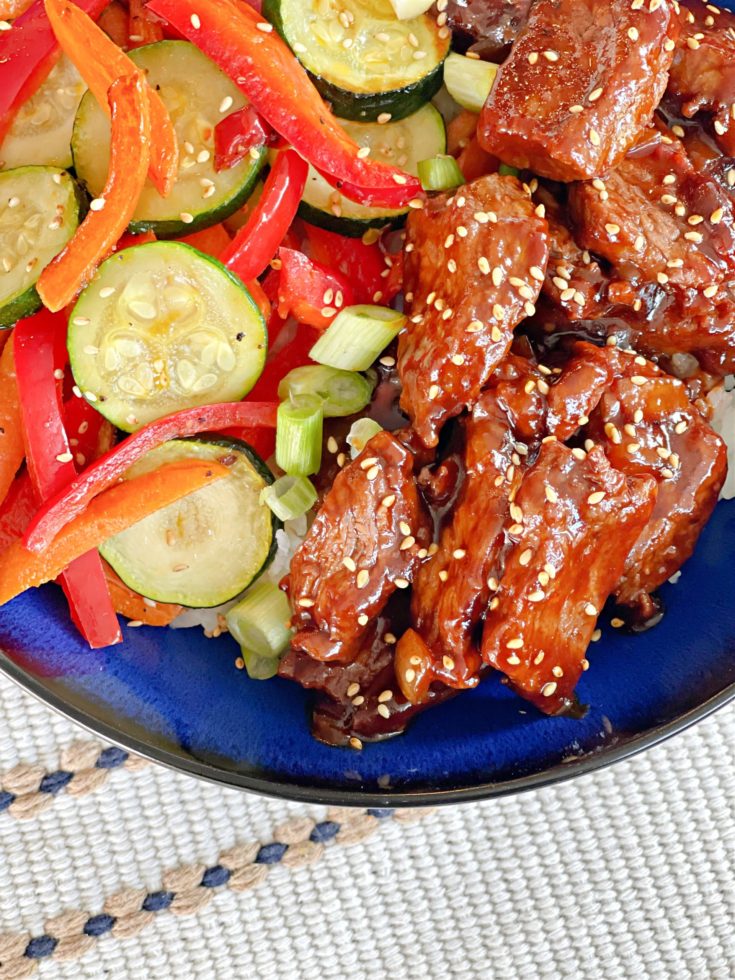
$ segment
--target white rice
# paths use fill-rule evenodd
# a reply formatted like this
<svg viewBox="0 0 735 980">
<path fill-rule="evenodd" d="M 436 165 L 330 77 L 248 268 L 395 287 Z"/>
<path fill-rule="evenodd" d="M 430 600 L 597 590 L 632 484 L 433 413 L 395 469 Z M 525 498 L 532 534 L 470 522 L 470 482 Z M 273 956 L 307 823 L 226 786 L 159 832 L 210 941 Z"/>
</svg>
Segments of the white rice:
<svg viewBox="0 0 735 980">
<path fill-rule="evenodd" d="M 303 516 L 295 520 L 286 522 L 283 528 L 276 533 L 276 553 L 270 565 L 257 581 L 271 582 L 277 585 L 288 571 L 292 557 L 304 539 L 308 530 L 307 517 Z M 170 625 L 175 629 L 202 627 L 206 633 L 213 633 L 218 627 L 218 616 L 223 615 L 239 601 L 239 597 L 219 607 L 204 609 L 188 609 L 181 613 Z"/>
<path fill-rule="evenodd" d="M 729 470 L 727 478 L 721 494 L 723 499 L 730 499 L 735 497 L 735 377 L 731 376 L 725 379 L 725 383 L 712 391 L 707 397 L 713 411 L 711 425 L 720 435 L 727 445 Z"/>
</svg>

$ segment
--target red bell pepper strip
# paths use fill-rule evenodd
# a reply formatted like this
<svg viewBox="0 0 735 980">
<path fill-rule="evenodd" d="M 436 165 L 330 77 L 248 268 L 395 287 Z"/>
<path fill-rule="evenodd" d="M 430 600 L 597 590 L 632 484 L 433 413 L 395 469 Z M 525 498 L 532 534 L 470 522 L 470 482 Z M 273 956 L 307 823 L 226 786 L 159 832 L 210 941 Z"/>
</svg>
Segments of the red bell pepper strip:
<svg viewBox="0 0 735 980">
<path fill-rule="evenodd" d="M 121 478 L 129 467 L 151 450 L 172 439 L 196 435 L 203 432 L 220 431 L 233 426 L 262 426 L 275 428 L 278 402 L 242 402 L 238 403 L 223 403 L 189 409 L 165 417 L 144 427 L 121 442 L 74 479 L 43 506 L 36 515 L 25 536 L 25 546 L 32 550 L 41 551 L 53 540 L 62 527 L 83 511 L 94 497 Z"/>
<path fill-rule="evenodd" d="M 129 43 L 129 19 L 128 10 L 118 0 L 114 0 L 105 9 L 97 20 L 99 26 L 111 40 L 123 50 L 127 50 Z"/>
<path fill-rule="evenodd" d="M 111 117 L 112 107 L 109 101 L 109 89 L 117 78 L 138 74 L 137 66 L 105 33 L 70 0 L 45 0 L 47 14 L 60 45 L 75 65 L 102 109 Z M 179 155 L 177 138 L 166 107 L 157 92 L 145 83 L 145 93 L 148 104 L 151 150 L 146 169 L 150 168 L 151 180 L 160 194 L 165 197 L 171 192 L 177 176 Z M 131 159 L 135 157 L 137 150 L 130 146 L 129 151 Z"/>
<path fill-rule="evenodd" d="M 356 303 L 389 303 L 400 290 L 402 277 L 402 256 L 387 256 L 377 243 L 367 244 L 360 239 L 350 238 L 307 224 L 306 231 L 311 257 L 337 271 L 353 284 Z"/>
<path fill-rule="evenodd" d="M 293 150 L 287 150 L 280 153 L 266 180 L 263 192 L 258 203 L 245 224 L 220 256 L 221 261 L 245 282 L 254 279 L 264 271 L 274 256 L 296 214 L 304 189 L 308 172 L 308 164 Z"/>
<path fill-rule="evenodd" d="M 220 223 L 179 239 L 185 243 L 214 258 L 218 258 L 231 243 L 231 236 L 222 223 Z"/>
<path fill-rule="evenodd" d="M 281 247 L 278 254 L 281 264 L 278 297 L 279 302 L 278 311 L 280 316 L 285 318 L 291 313 L 297 321 L 320 330 L 326 329 L 341 309 L 354 304 L 354 291 L 346 277 L 324 265 L 313 261 L 299 251 Z"/>
<path fill-rule="evenodd" d="M 270 24 L 248 6 L 231 0 L 151 0 L 148 7 L 165 19 L 213 60 L 236 82 L 265 121 L 315 167 L 350 185 L 351 193 L 367 195 L 373 205 L 385 208 L 402 208 L 423 193 L 418 179 L 390 166 L 358 156 L 359 147 L 345 132 L 324 102 L 301 65 Z"/>
<path fill-rule="evenodd" d="M 99 264 L 110 252 L 128 225 L 145 182 L 150 154 L 150 121 L 146 82 L 141 73 L 118 78 L 110 87 L 109 98 L 112 111 L 112 134 L 109 173 L 102 195 L 98 200 L 102 202 L 101 209 L 91 210 L 66 246 L 43 271 L 37 283 L 38 292 L 45 306 L 54 312 L 64 308 L 90 280 Z"/>
<path fill-rule="evenodd" d="M 13 347 L 12 341 L 5 346 L 0 357 L 0 504 L 4 500 L 23 462 L 25 451 L 23 440 L 20 399 L 16 377 Z"/>
<path fill-rule="evenodd" d="M 151 231 L 146 231 L 138 234 L 124 233 L 113 247 L 113 251 L 117 252 L 123 249 L 157 241 L 155 234 Z"/>
<path fill-rule="evenodd" d="M 60 49 L 44 9 L 43 0 L 36 0 L 29 8 L 14 21 L 11 29 L 0 33 L 0 144 L 4 138 L 18 110 L 31 97 L 46 78 L 60 55 Z M 79 0 L 78 6 L 93 18 L 97 19 L 109 0 Z"/>
<path fill-rule="evenodd" d="M 219 172 L 233 167 L 248 155 L 251 149 L 264 147 L 268 142 L 272 132 L 263 122 L 253 107 L 248 105 L 227 116 L 216 125 L 214 134 L 215 148 L 215 170 Z"/>
<path fill-rule="evenodd" d="M 44 311 L 36 316 L 19 322 L 14 329 L 13 340 L 29 475 L 39 504 L 53 496 L 77 475 L 73 456 L 63 422 L 59 386 L 54 375 L 65 362 L 65 352 L 58 338 L 64 334 L 59 328 L 58 318 Z M 91 551 L 76 560 L 63 572 L 61 583 L 68 600 L 72 618 L 91 647 L 97 649 L 120 642 L 122 638 L 118 621 L 111 602 L 100 558 L 96 551 Z"/>
<path fill-rule="evenodd" d="M 132 48 L 164 40 L 164 31 L 161 23 L 151 16 L 142 0 L 129 0 L 129 15 L 128 38 Z"/>
<path fill-rule="evenodd" d="M 0 506 L 0 554 L 10 543 L 24 534 L 38 508 L 31 480 L 26 469 L 21 474 L 17 476 L 4 500 Z"/>
<path fill-rule="evenodd" d="M 74 454 L 74 463 L 81 469 L 90 464 L 112 448 L 115 438 L 113 426 L 83 398 L 73 396 L 65 402 L 63 415 L 65 428 L 68 435 L 71 450 Z"/>
</svg>

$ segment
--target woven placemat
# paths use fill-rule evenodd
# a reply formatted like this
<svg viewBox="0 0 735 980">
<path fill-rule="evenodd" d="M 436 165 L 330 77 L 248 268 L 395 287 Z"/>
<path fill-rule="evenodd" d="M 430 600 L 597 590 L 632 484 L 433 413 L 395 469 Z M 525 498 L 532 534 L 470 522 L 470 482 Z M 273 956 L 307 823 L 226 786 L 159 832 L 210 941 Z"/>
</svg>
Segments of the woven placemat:
<svg viewBox="0 0 735 980">
<path fill-rule="evenodd" d="M 371 980 L 375 978 L 523 978 L 729 980 L 735 975 L 735 709 L 729 708 L 672 741 L 633 760 L 573 782 L 513 798 L 429 812 L 334 810 L 269 800 L 225 790 L 147 764 L 88 736 L 0 677 L 0 978 L 134 978 L 138 980 L 272 980 Z"/>
</svg>

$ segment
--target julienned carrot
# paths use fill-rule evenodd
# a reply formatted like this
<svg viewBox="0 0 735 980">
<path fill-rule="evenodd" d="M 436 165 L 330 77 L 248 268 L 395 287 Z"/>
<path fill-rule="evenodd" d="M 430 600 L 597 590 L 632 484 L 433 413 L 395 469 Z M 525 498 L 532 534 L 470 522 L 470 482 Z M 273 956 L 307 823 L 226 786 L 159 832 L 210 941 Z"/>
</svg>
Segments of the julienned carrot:
<svg viewBox="0 0 735 980">
<path fill-rule="evenodd" d="M 147 85 L 143 76 L 137 73 L 118 78 L 110 87 L 109 98 L 112 114 L 110 166 L 106 183 L 100 198 L 92 202 L 90 211 L 65 248 L 43 271 L 36 287 L 44 304 L 51 312 L 63 309 L 90 280 L 100 262 L 107 256 L 130 222 L 145 181 L 150 154 L 150 128 L 149 105 L 146 93 Z"/>
<path fill-rule="evenodd" d="M 116 612 L 129 620 L 147 625 L 163 627 L 169 625 L 181 612 L 183 607 L 171 604 L 155 602 L 148 600 L 128 587 L 107 563 L 103 562 L 105 576 L 112 602 Z"/>
<path fill-rule="evenodd" d="M 108 91 L 115 78 L 135 74 L 139 71 L 133 61 L 71 0 L 45 0 L 45 9 L 60 46 L 75 65 L 99 104 L 109 114 Z M 158 93 L 146 84 L 146 92 L 150 111 L 152 152 L 148 164 L 152 182 L 162 196 L 167 196 L 172 189 L 178 172 L 178 142 L 167 110 Z M 130 151 L 131 162 L 136 152 L 131 146 Z"/>
<path fill-rule="evenodd" d="M 12 343 L 8 343 L 3 349 L 0 359 L 0 504 L 4 500 L 23 461 L 25 453 L 22 430 L 20 407 L 16 378 Z"/>
<path fill-rule="evenodd" d="M 47 549 L 40 553 L 29 552 L 18 539 L 2 553 L 0 563 L 0 606 L 24 591 L 53 580 L 74 560 L 157 511 L 227 475 L 227 467 L 214 461 L 191 459 L 168 464 L 148 474 L 117 484 L 94 499 L 87 508 L 64 528 Z"/>
</svg>

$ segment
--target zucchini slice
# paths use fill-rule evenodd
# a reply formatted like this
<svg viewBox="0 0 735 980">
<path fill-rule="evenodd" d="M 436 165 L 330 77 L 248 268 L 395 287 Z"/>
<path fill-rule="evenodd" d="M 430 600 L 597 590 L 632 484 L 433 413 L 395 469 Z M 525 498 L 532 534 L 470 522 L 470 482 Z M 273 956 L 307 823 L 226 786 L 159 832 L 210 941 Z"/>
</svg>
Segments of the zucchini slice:
<svg viewBox="0 0 735 980">
<path fill-rule="evenodd" d="M 335 114 L 342 118 L 373 122 L 386 112 L 395 120 L 408 116 L 433 97 L 442 85 L 442 66 L 450 48 L 451 32 L 446 26 L 439 26 L 435 17 L 427 13 L 409 20 L 398 20 L 389 0 L 264 0 L 263 11 L 292 49 Z"/>
<path fill-rule="evenodd" d="M 127 472 L 126 477 L 133 478 L 167 463 L 189 458 L 217 460 L 229 466 L 229 476 L 155 513 L 122 533 L 108 540 L 99 550 L 127 586 L 154 601 L 200 608 L 217 606 L 240 595 L 267 567 L 275 552 L 275 535 L 281 524 L 266 505 L 260 503 L 260 494 L 274 479 L 265 464 L 247 444 L 238 440 L 199 437 L 189 440 L 173 440 L 150 452 Z"/>
<path fill-rule="evenodd" d="M 446 130 L 444 121 L 438 110 L 430 102 L 404 120 L 385 124 L 342 121 L 345 130 L 362 147 L 370 147 L 372 159 L 398 166 L 417 177 L 419 162 L 446 152 Z M 310 168 L 299 213 L 308 222 L 350 237 L 360 237 L 370 228 L 380 228 L 400 222 L 409 209 L 385 210 L 361 205 L 344 197 L 329 184 L 314 168 Z"/>
<path fill-rule="evenodd" d="M 75 116 L 80 102 L 87 89 L 76 68 L 63 53 L 44 82 L 31 98 L 22 105 L 0 147 L 0 169 L 5 170 L 28 165 L 41 165 L 68 168 L 72 165 L 71 140 Z"/>
<path fill-rule="evenodd" d="M 35 312 L 42 305 L 35 286 L 42 271 L 63 248 L 74 233 L 79 223 L 81 195 L 75 181 L 66 171 L 51 167 L 29 166 L 0 173 L 0 329 L 12 326 L 16 321 Z"/>
<path fill-rule="evenodd" d="M 130 225 L 131 232 L 153 231 L 158 238 L 179 237 L 221 222 L 240 208 L 250 196 L 267 155 L 264 148 L 255 159 L 247 157 L 232 168 L 217 172 L 214 167 L 214 129 L 219 120 L 246 105 L 246 100 L 236 85 L 211 61 L 193 45 L 184 41 L 161 41 L 129 52 L 129 57 L 146 72 L 149 83 L 157 89 L 171 116 L 180 147 L 179 173 L 172 193 L 164 200 L 148 180 Z M 73 158 L 77 174 L 94 197 L 99 195 L 105 183 L 109 161 L 110 126 L 107 117 L 89 91 L 82 100 L 76 117 L 72 139 Z"/>
<path fill-rule="evenodd" d="M 128 432 L 175 411 L 217 402 L 238 401 L 247 394 L 261 374 L 267 350 L 267 333 L 263 316 L 242 282 L 214 259 L 181 242 L 156 242 L 125 249 L 104 261 L 89 286 L 81 294 L 69 320 L 68 343 L 72 373 L 84 396 L 116 426 Z"/>
</svg>

